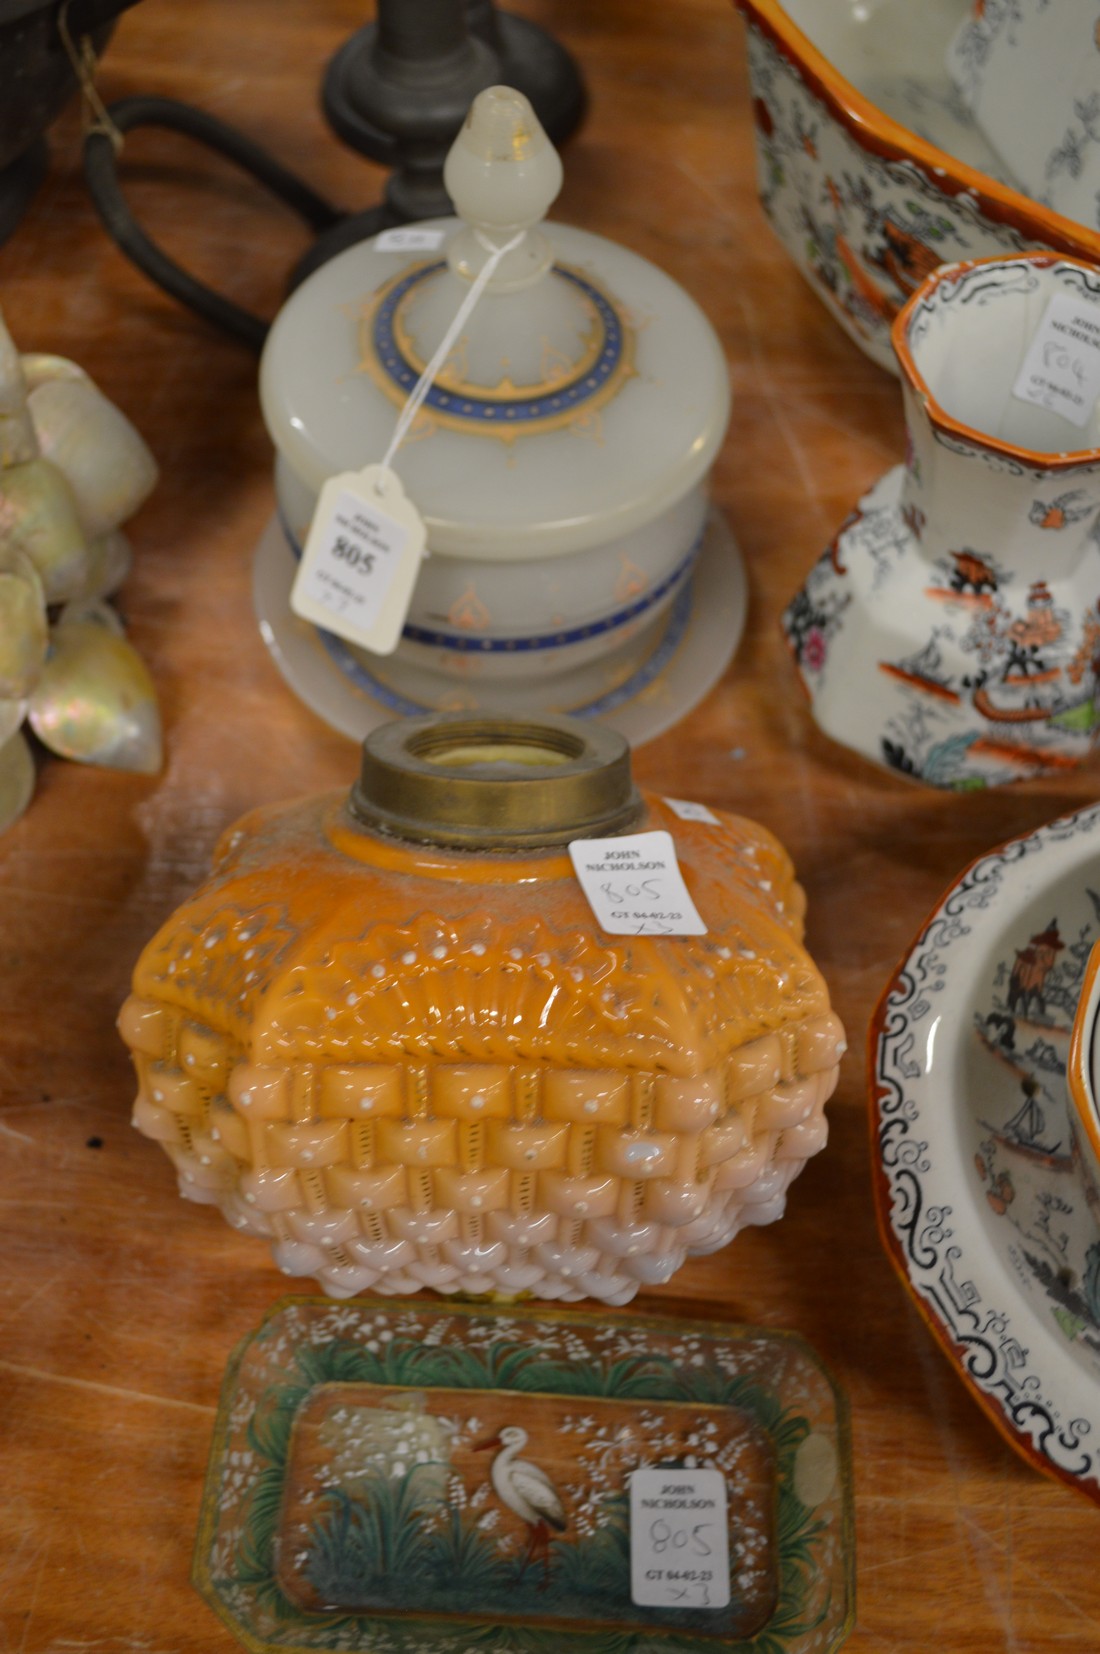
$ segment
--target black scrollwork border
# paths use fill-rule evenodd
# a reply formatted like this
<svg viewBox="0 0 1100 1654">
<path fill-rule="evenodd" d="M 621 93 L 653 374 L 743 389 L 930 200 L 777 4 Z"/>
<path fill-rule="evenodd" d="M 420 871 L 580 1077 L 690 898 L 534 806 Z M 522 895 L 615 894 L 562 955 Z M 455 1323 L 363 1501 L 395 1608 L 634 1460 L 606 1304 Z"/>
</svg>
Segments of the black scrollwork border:
<svg viewBox="0 0 1100 1654">
<path fill-rule="evenodd" d="M 1016 1328 L 1012 1312 L 990 1301 L 985 1283 L 976 1280 L 953 1231 L 951 1206 L 938 1201 L 934 1122 L 922 1117 L 919 1082 L 924 1072 L 919 1056 L 921 1023 L 930 1013 L 948 975 L 947 952 L 953 943 L 972 934 L 977 919 L 1004 893 L 1008 871 L 1053 846 L 1100 829 L 1100 805 L 1093 805 L 999 848 L 974 862 L 938 904 L 881 998 L 869 1032 L 869 1069 L 875 1193 L 880 1230 L 888 1251 L 923 1316 L 990 1417 L 1031 1462 L 1100 1502 L 1100 1445 L 1092 1447 L 1093 1422 L 1084 1417 L 1068 1419 Z"/>
</svg>

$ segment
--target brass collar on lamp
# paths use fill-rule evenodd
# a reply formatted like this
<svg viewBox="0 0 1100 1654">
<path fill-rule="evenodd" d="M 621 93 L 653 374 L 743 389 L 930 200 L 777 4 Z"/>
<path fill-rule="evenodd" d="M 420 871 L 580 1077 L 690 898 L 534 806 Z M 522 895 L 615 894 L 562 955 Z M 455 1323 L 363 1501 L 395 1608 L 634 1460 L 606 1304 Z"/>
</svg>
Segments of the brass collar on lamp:
<svg viewBox="0 0 1100 1654">
<path fill-rule="evenodd" d="M 390 722 L 375 731 L 364 741 L 361 774 L 349 797 L 350 813 L 362 825 L 410 840 L 464 848 L 557 846 L 576 838 L 623 832 L 639 818 L 643 806 L 632 781 L 629 746 L 623 736 L 608 728 L 550 714 L 521 720 L 462 713 Z"/>
</svg>

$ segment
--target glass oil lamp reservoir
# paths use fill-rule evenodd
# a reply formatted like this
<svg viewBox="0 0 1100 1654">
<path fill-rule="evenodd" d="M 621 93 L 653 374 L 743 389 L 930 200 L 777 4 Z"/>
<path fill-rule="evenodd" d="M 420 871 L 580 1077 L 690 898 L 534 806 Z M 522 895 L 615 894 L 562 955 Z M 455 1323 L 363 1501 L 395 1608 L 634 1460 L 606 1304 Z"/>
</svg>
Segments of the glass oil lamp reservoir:
<svg viewBox="0 0 1100 1654">
<path fill-rule="evenodd" d="M 141 954 L 120 1023 L 139 1077 L 134 1123 L 173 1159 L 184 1196 L 217 1205 L 235 1228 L 268 1240 L 283 1271 L 317 1278 L 329 1294 L 439 1292 L 627 1302 L 643 1284 L 665 1281 L 689 1254 L 722 1248 L 741 1227 L 779 1218 L 789 1182 L 827 1139 L 823 1107 L 835 1084 L 844 1038 L 821 976 L 801 944 L 804 898 L 784 849 L 763 827 L 721 812 L 683 820 L 669 802 L 634 789 L 626 742 L 613 731 L 566 718 L 509 720 L 457 715 L 386 724 L 367 740 L 354 790 L 251 813 L 223 837 L 211 876 Z M 705 935 L 605 935 L 575 875 L 568 843 L 667 830 Z"/>
</svg>

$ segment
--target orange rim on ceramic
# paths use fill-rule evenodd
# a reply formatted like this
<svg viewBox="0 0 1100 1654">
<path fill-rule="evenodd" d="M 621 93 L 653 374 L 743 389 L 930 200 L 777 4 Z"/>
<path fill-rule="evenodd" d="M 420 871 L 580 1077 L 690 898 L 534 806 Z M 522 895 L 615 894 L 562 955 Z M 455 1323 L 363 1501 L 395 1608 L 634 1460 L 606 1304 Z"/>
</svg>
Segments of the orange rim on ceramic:
<svg viewBox="0 0 1100 1654">
<path fill-rule="evenodd" d="M 1067 250 L 1100 264 L 1100 236 L 959 160 L 909 130 L 882 111 L 852 85 L 794 23 L 777 0 L 734 0 L 734 4 L 776 45 L 811 90 L 820 98 L 862 147 L 887 160 L 909 160 L 922 168 L 944 195 L 972 194 L 988 219 L 1016 227 L 1024 237 Z"/>
<path fill-rule="evenodd" d="M 1066 1075 L 1071 1103 L 1077 1123 L 1084 1132 L 1096 1158 L 1100 1163 L 1100 1129 L 1090 1077 L 1093 1032 L 1100 1001 L 1100 948 L 1100 942 L 1093 947 L 1089 957 L 1073 1024 Z"/>
<path fill-rule="evenodd" d="M 903 376 L 920 398 L 929 421 L 934 428 L 984 450 L 1014 458 L 1046 473 L 1053 473 L 1091 463 L 1100 464 L 1100 447 L 1056 453 L 1032 450 L 1008 443 L 965 424 L 946 412 L 935 399 L 913 358 L 908 339 L 909 324 L 914 312 L 940 284 L 955 284 L 974 270 L 1020 264 L 1043 268 L 1065 265 L 1082 270 L 1095 278 L 1100 278 L 1099 266 L 1056 252 L 1035 251 L 1001 255 L 946 264 L 927 277 L 905 303 L 891 325 L 891 342 Z"/>
<path fill-rule="evenodd" d="M 877 1048 L 884 1033 L 889 1000 L 897 990 L 918 939 L 925 935 L 949 894 L 982 862 L 1015 841 L 1007 840 L 975 857 L 936 899 L 892 973 L 877 1004 L 869 1026 L 867 1045 L 868 1091 L 871 1106 L 868 1111 L 875 1216 L 880 1240 L 916 1311 L 946 1355 L 962 1383 L 1007 1444 L 1034 1469 L 1069 1486 L 1094 1503 L 1100 1504 L 1100 1484 L 1083 1482 L 1038 1451 L 1025 1437 L 1015 1431 L 993 1399 L 973 1379 L 965 1365 L 966 1348 L 953 1338 L 917 1291 L 906 1267 L 904 1256 L 890 1219 L 890 1188 L 879 1158 L 877 1125 L 880 1105 L 888 1095 L 886 1087 L 877 1084 Z"/>
</svg>

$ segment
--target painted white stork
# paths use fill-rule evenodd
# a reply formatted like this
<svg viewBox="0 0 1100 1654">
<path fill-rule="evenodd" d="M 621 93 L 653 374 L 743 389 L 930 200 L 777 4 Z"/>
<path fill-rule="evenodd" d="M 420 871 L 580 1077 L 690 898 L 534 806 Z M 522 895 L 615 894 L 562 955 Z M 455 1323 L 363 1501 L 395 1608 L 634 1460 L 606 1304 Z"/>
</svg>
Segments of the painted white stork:
<svg viewBox="0 0 1100 1654">
<path fill-rule="evenodd" d="M 521 1565 L 521 1572 L 540 1555 L 543 1563 L 543 1588 L 549 1581 L 549 1545 L 551 1528 L 559 1533 L 565 1530 L 567 1522 L 560 1498 L 552 1482 L 539 1466 L 516 1457 L 528 1442 L 528 1433 L 519 1426 L 504 1426 L 496 1436 L 478 1444 L 478 1450 L 498 1449 L 491 1466 L 490 1477 L 495 1492 L 503 1504 L 520 1518 L 530 1529 L 529 1543 Z"/>
</svg>

